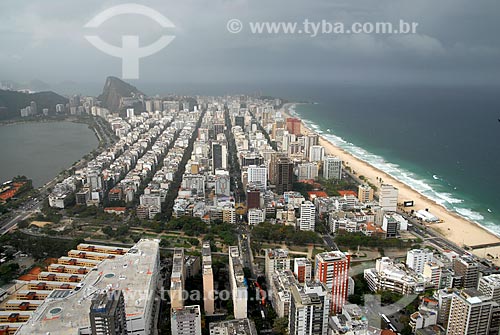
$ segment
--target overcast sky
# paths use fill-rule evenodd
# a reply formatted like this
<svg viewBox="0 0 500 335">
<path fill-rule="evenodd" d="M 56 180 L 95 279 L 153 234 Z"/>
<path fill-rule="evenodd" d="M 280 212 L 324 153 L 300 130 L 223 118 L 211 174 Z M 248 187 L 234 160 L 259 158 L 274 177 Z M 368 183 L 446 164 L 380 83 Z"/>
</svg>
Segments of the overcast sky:
<svg viewBox="0 0 500 335">
<path fill-rule="evenodd" d="M 171 44 L 155 55 L 142 59 L 140 63 L 140 82 L 196 82 L 220 84 L 286 82 L 290 83 L 341 82 L 362 83 L 409 83 L 498 84 L 500 80 L 500 0 L 413 0 L 306 0 L 154 0 L 136 2 L 155 9 L 171 20 L 176 27 L 167 31 L 177 37 Z M 77 82 L 102 82 L 107 75 L 121 76 L 121 60 L 107 55 L 93 47 L 83 36 L 90 33 L 98 35 L 111 44 L 119 45 L 122 34 L 138 34 L 143 46 L 157 40 L 165 31 L 155 22 L 137 15 L 116 16 L 93 31 L 82 27 L 102 10 L 127 1 L 80 0 L 1 0 L 0 6 L 0 79 L 22 82 L 37 79 L 52 83 L 70 80 Z M 249 33 L 248 21 L 301 21 L 305 19 L 346 23 L 387 21 L 397 23 L 401 19 L 420 23 L 416 35 L 324 35 L 313 38 L 305 35 L 253 35 Z M 227 21 L 233 18 L 240 19 L 244 24 L 241 34 L 230 34 L 226 28 Z"/>
</svg>

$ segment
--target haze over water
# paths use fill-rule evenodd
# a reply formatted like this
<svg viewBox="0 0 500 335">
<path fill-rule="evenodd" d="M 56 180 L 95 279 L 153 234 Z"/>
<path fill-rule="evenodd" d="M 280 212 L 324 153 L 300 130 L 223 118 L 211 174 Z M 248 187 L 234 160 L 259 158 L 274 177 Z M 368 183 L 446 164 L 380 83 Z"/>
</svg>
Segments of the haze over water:
<svg viewBox="0 0 500 335">
<path fill-rule="evenodd" d="M 25 175 L 33 180 L 34 187 L 38 187 L 55 177 L 58 173 L 67 168 L 98 146 L 98 141 L 93 131 L 85 124 L 69 122 L 30 122 L 25 123 L 0 126 L 0 183 L 8 180 L 17 175 Z"/>
</svg>

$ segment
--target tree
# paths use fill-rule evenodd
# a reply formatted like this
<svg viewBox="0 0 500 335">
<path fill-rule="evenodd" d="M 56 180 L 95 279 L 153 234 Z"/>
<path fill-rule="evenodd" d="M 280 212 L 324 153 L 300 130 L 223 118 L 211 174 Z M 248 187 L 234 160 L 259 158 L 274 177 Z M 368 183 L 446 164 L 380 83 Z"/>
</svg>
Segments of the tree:
<svg viewBox="0 0 500 335">
<path fill-rule="evenodd" d="M 2 284 L 10 282 L 16 275 L 18 270 L 20 269 L 19 264 L 15 263 L 11 263 L 9 264 L 4 264 L 0 266 L 0 283 Z"/>
<path fill-rule="evenodd" d="M 21 221 L 17 224 L 18 228 L 23 229 L 28 228 L 30 224 L 27 220 L 23 220 Z"/>
<path fill-rule="evenodd" d="M 284 335 L 288 334 L 288 322 L 289 322 L 287 317 L 283 317 L 279 318 L 276 318 L 274 321 L 272 330 L 273 332 L 273 334 L 280 335 Z"/>
<path fill-rule="evenodd" d="M 114 236 L 114 231 L 112 227 L 108 225 L 109 226 L 105 226 L 102 228 L 102 232 L 110 237 Z"/>
</svg>

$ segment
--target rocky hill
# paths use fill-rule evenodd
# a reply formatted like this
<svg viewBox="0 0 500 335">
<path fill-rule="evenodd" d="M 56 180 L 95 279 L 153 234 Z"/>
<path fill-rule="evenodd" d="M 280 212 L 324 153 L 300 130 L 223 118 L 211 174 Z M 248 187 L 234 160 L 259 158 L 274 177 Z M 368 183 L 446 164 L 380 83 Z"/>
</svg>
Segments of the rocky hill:
<svg viewBox="0 0 500 335">
<path fill-rule="evenodd" d="M 51 91 L 32 93 L 26 93 L 17 91 L 5 90 L 0 90 L 0 120 L 6 120 L 20 117 L 20 109 L 24 108 L 29 105 L 33 101 L 37 103 L 37 107 L 40 111 L 45 108 L 48 108 L 51 113 L 55 113 L 55 106 L 58 104 L 64 104 L 68 103 L 68 99 Z"/>
<path fill-rule="evenodd" d="M 111 76 L 106 79 L 102 94 L 98 98 L 101 102 L 102 106 L 109 109 L 112 112 L 116 112 L 120 111 L 124 107 L 121 103 L 123 98 L 139 98 L 145 95 L 135 87 L 127 83 L 116 77 Z"/>
</svg>

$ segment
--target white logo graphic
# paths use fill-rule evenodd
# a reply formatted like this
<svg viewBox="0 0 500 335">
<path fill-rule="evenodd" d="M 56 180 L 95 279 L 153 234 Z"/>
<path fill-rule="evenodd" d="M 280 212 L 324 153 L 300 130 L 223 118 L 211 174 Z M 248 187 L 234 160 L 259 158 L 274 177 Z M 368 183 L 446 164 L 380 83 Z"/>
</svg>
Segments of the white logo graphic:
<svg viewBox="0 0 500 335">
<path fill-rule="evenodd" d="M 171 35 L 163 35 L 156 42 L 144 47 L 139 47 L 139 36 L 135 35 L 128 35 L 122 36 L 122 48 L 109 44 L 96 35 L 86 35 L 85 38 L 98 49 L 105 53 L 122 59 L 122 79 L 139 79 L 139 59 L 145 57 L 155 54 L 167 46 L 176 37 Z M 105 10 L 97 15 L 84 26 L 86 28 L 98 28 L 101 24 L 114 17 L 124 14 L 139 14 L 147 17 L 155 21 L 163 28 L 175 28 L 175 25 L 167 18 L 157 11 L 149 7 L 137 4 L 122 4 Z"/>
<path fill-rule="evenodd" d="M 227 22 L 226 26 L 227 30 L 231 33 L 236 34 L 241 32 L 243 28 L 243 23 L 238 19 L 231 19 Z"/>
</svg>

